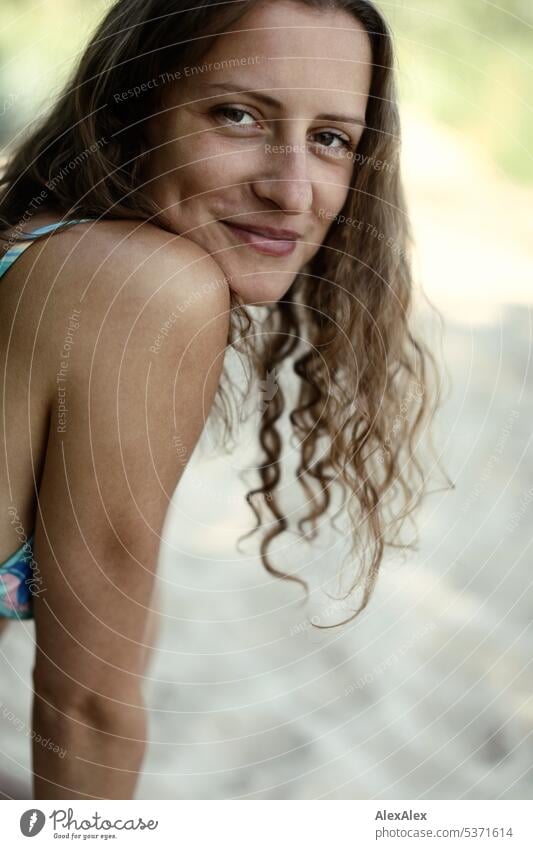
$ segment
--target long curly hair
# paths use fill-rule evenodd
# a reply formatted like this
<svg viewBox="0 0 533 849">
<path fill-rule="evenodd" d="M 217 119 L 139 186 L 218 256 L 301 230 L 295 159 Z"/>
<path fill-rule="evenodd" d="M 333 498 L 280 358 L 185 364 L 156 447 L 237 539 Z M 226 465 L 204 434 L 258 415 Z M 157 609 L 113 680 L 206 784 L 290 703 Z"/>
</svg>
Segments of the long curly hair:
<svg viewBox="0 0 533 849">
<path fill-rule="evenodd" d="M 306 514 L 297 522 L 301 538 L 316 539 L 322 516 L 332 519 L 333 485 L 338 484 L 353 538 L 348 561 L 357 560 L 357 569 L 343 600 L 360 590 L 360 598 L 352 616 L 338 624 L 312 627 L 337 627 L 355 618 L 369 603 L 386 547 L 414 548 L 399 537 L 405 519 L 413 514 L 428 489 L 423 465 L 416 453 L 421 435 L 426 432 L 434 452 L 429 426 L 443 399 L 437 361 L 428 344 L 414 333 L 412 311 L 413 281 L 411 262 L 412 241 L 400 173 L 400 122 L 396 95 L 394 46 L 388 25 L 376 6 L 367 0 L 295 0 L 316 9 L 341 9 L 353 14 L 366 31 L 371 43 L 373 69 L 364 131 L 353 159 L 353 175 L 345 206 L 333 220 L 321 247 L 297 275 L 282 300 L 261 308 L 260 333 L 253 314 L 232 291 L 229 344 L 251 364 L 251 376 L 267 385 L 275 374 L 275 389 L 262 411 L 257 435 L 264 456 L 257 468 L 260 484 L 246 495 L 257 522 L 251 534 L 264 527 L 259 554 L 268 573 L 309 587 L 302 577 L 275 568 L 268 551 L 272 541 L 290 526 L 280 503 L 283 435 L 281 417 L 286 412 L 300 451 L 296 475 L 305 497 Z M 151 150 L 142 125 L 157 107 L 157 88 L 125 101 L 115 94 L 135 89 L 144 81 L 176 77 L 176 70 L 199 63 L 218 34 L 237 24 L 255 1 L 181 0 L 118 0 L 107 12 L 50 112 L 39 120 L 10 153 L 0 184 L 0 233 L 11 230 L 10 240 L 23 238 L 22 225 L 42 207 L 65 217 L 150 220 L 162 212 L 144 192 L 143 169 Z M 225 364 L 214 407 L 225 426 L 225 437 L 234 432 L 236 416 L 230 411 L 231 384 Z M 290 386 L 281 386 L 280 368 L 289 362 L 297 384 L 290 410 L 286 409 Z"/>
</svg>

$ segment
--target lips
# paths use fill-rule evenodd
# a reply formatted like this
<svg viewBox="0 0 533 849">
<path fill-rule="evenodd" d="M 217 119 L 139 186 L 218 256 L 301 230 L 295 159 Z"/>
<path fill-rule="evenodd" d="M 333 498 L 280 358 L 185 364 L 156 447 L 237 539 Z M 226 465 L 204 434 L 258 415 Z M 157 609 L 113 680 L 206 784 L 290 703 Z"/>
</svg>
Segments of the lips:
<svg viewBox="0 0 533 849">
<path fill-rule="evenodd" d="M 275 228 L 266 226 L 262 227 L 258 227 L 252 224 L 248 224 L 240 222 L 237 224 L 231 221 L 231 226 L 261 235 L 269 239 L 276 239 L 288 241 L 300 239 L 302 234 L 292 230 Z M 226 221 L 223 223 L 230 223 Z"/>
<path fill-rule="evenodd" d="M 239 241 L 242 244 L 246 244 L 258 252 L 273 256 L 288 256 L 295 250 L 300 234 L 294 231 L 267 227 L 258 228 L 240 224 L 237 225 L 222 219 L 222 222 Z"/>
</svg>

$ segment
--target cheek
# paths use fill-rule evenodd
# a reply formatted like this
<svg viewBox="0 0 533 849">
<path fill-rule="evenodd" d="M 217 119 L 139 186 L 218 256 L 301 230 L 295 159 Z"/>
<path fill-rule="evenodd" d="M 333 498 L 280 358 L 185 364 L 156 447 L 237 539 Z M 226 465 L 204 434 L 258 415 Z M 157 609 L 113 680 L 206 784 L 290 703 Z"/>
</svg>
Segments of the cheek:
<svg viewBox="0 0 533 849">
<path fill-rule="evenodd" d="M 351 167 L 346 170 L 345 176 L 340 179 L 341 185 L 333 186 L 330 187 L 330 203 L 336 214 L 343 208 L 347 200 L 351 197 L 353 190 L 351 187 L 353 178 L 353 167 Z"/>
<path fill-rule="evenodd" d="M 339 214 L 352 193 L 349 182 L 351 178 L 351 174 L 346 174 L 346 185 L 323 184 L 317 195 L 315 203 L 315 208 L 319 222 L 319 226 L 322 233 L 326 232 L 331 224 L 332 218 Z"/>
<path fill-rule="evenodd" d="M 176 172 L 177 177 L 184 188 L 191 189 L 198 193 L 218 190 L 225 191 L 238 191 L 250 178 L 249 170 L 243 157 L 236 154 L 234 149 L 228 150 L 215 139 L 207 137 L 203 139 L 198 138 L 191 140 L 187 140 L 174 149 L 174 159 L 185 166 Z"/>
</svg>

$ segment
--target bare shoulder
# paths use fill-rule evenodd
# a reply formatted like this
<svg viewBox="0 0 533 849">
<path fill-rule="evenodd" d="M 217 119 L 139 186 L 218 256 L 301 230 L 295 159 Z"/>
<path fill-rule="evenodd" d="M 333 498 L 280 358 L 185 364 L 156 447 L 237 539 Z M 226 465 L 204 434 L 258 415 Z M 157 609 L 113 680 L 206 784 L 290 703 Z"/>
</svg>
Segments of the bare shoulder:
<svg viewBox="0 0 533 849">
<path fill-rule="evenodd" d="M 210 360 L 225 347 L 228 335 L 230 302 L 229 285 L 220 266 L 212 256 L 190 239 L 171 233 L 144 221 L 107 221 L 79 223 L 55 234 L 39 247 L 37 243 L 21 257 L 20 283 L 29 276 L 32 294 L 30 309 L 35 311 L 34 324 L 39 326 L 40 346 L 45 362 L 57 360 L 58 340 L 69 336 L 73 316 L 76 324 L 76 343 L 72 346 L 69 367 L 78 373 L 85 370 L 97 347 L 115 361 L 125 349 L 138 351 L 139 356 L 158 354 L 158 369 L 166 357 L 175 358 L 178 349 L 184 349 L 199 332 L 202 336 L 202 345 L 196 345 Z M 52 392 L 56 367 L 56 362 L 48 375 Z"/>
<path fill-rule="evenodd" d="M 229 326 L 229 290 L 219 265 L 196 244 L 153 227 L 123 221 L 107 223 L 100 233 L 89 223 L 57 235 L 56 266 L 63 262 L 48 312 L 51 332 L 45 332 L 40 346 L 45 352 L 47 405 L 51 426 L 47 449 L 45 478 L 56 498 L 62 492 L 64 469 L 75 471 L 67 487 L 92 530 L 90 536 L 109 540 L 107 525 L 120 530 L 118 537 L 153 560 L 157 551 L 153 535 L 145 527 L 160 529 L 168 502 L 194 450 L 215 399 L 223 366 Z M 69 255 L 76 259 L 68 271 Z"/>
<path fill-rule="evenodd" d="M 121 292 L 134 298 L 144 295 L 158 297 L 165 294 L 186 300 L 195 294 L 200 287 L 201 291 L 213 293 L 213 297 L 200 300 L 201 307 L 209 308 L 210 303 L 220 304 L 229 299 L 229 285 L 220 266 L 210 254 L 190 239 L 167 231 L 145 221 L 107 220 L 78 224 L 53 237 L 50 244 L 55 240 L 55 261 L 62 264 L 64 284 L 72 294 L 83 298 L 103 296 L 106 301 Z"/>
</svg>

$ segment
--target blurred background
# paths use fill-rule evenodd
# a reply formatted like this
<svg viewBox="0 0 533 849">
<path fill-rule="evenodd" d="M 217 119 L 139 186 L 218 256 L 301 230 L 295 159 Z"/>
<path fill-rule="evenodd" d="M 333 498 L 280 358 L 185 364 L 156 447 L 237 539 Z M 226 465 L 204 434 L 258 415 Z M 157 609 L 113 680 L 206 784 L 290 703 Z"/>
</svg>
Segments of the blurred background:
<svg viewBox="0 0 533 849">
<path fill-rule="evenodd" d="M 171 504 L 161 556 L 161 635 L 145 689 L 150 711 L 150 744 L 138 790 L 138 798 L 523 799 L 533 796 L 532 543 L 533 497 L 531 327 L 533 232 L 532 8 L 529 0 L 506 0 L 504 8 L 478 0 L 413 0 L 380 4 L 396 33 L 404 130 L 404 174 L 417 243 L 416 268 L 420 309 L 449 384 L 446 402 L 436 424 L 436 443 L 456 490 L 431 494 L 419 515 L 420 545 L 407 559 L 387 555 L 372 603 L 353 624 L 328 631 L 315 631 L 310 623 L 331 624 L 347 618 L 347 609 L 330 601 L 323 588 L 344 555 L 345 536 L 326 529 L 312 547 L 281 536 L 274 560 L 283 569 L 300 572 L 311 583 L 311 600 L 304 608 L 298 588 L 267 576 L 250 539 L 237 550 L 236 539 L 253 525 L 239 472 L 255 462 L 253 415 L 234 453 L 221 456 L 213 431 L 208 428 Z M 108 3 L 85 0 L 2 0 L 0 27 L 0 149 L 13 143 L 31 119 L 51 101 Z M 31 777 L 29 741 L 33 624 L 13 623 L 0 645 L 0 795 L 28 799 Z M 445 319 L 441 330 L 422 304 L 422 289 Z M 286 482 L 286 504 L 298 495 Z"/>
</svg>

